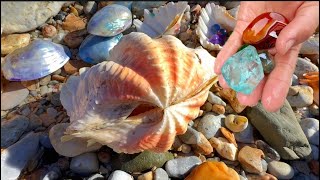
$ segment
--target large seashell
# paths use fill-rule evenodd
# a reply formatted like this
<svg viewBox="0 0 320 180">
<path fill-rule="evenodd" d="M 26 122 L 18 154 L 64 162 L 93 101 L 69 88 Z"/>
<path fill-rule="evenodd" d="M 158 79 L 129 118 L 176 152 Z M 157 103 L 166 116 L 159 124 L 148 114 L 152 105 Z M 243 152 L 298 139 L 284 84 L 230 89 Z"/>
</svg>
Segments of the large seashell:
<svg viewBox="0 0 320 180">
<path fill-rule="evenodd" d="M 213 3 L 208 3 L 205 8 L 201 8 L 201 13 L 198 20 L 198 25 L 196 29 L 196 33 L 199 37 L 200 44 L 205 48 L 211 50 L 221 50 L 222 46 L 218 44 L 213 44 L 209 41 L 210 37 L 214 34 L 210 31 L 210 29 L 214 24 L 218 24 L 229 32 L 233 30 L 235 26 L 236 22 L 236 19 L 229 14 L 225 7 L 217 5 Z"/>
<path fill-rule="evenodd" d="M 248 119 L 244 116 L 229 114 L 231 115 L 228 115 L 225 119 L 225 124 L 228 129 L 229 129 L 233 132 L 241 132 L 245 129 L 247 128 L 248 124 Z"/>
<path fill-rule="evenodd" d="M 187 130 L 188 122 L 194 119 L 198 116 L 201 107 L 207 98 L 210 87 L 218 80 L 213 71 L 214 65 L 214 58 L 204 49 L 189 49 L 178 39 L 170 35 L 166 35 L 158 39 L 152 39 L 144 33 L 133 32 L 124 36 L 116 46 L 111 50 L 109 60 L 96 65 L 76 76 L 71 76 L 61 90 L 60 99 L 70 118 L 70 125 L 66 130 L 65 135 L 62 140 L 67 141 L 75 137 L 84 139 L 90 145 L 96 142 L 111 147 L 115 152 L 136 153 L 145 150 L 160 152 L 169 150 L 176 135 L 183 134 Z"/>
<path fill-rule="evenodd" d="M 94 15 L 90 20 L 87 25 L 87 29 L 89 33 L 94 35 L 107 37 L 114 36 L 121 33 L 131 26 L 132 22 L 132 15 L 130 10 L 126 7 L 121 5 L 116 4 L 113 4 L 106 6 L 100 10 L 96 13 Z"/>
<path fill-rule="evenodd" d="M 88 35 L 85 40 L 81 43 L 81 45 L 79 49 L 79 57 L 84 61 L 91 64 L 97 64 L 103 61 L 106 61 L 109 57 L 109 53 L 112 48 L 119 42 L 123 35 L 122 34 L 118 34 L 118 35 L 111 37 L 105 37 L 92 35 Z"/>
<path fill-rule="evenodd" d="M 313 94 L 314 100 L 318 106 L 319 104 L 319 72 L 310 72 L 303 74 L 303 79 L 300 79 L 300 83 L 303 84 L 308 84 L 311 88 L 312 86 L 313 92 Z"/>
<path fill-rule="evenodd" d="M 26 46 L 22 48 L 16 50 L 5 57 L 5 61 L 2 67 L 3 74 L 5 78 L 11 81 L 25 81 L 37 79 L 48 75 L 62 67 L 71 57 L 71 53 L 67 47 L 45 40 L 37 39 Z"/>
<path fill-rule="evenodd" d="M 134 26 L 135 25 L 138 32 L 142 32 L 148 35 L 153 38 L 153 37 L 157 37 L 163 35 L 175 35 L 179 33 L 180 31 L 180 23 L 184 13 L 186 10 L 190 10 L 190 7 L 186 1 L 182 1 L 184 2 L 178 2 L 176 3 L 170 2 L 164 6 L 159 7 L 158 9 L 154 8 L 152 13 L 146 9 L 144 11 L 144 21 L 142 22 L 136 18 L 133 22 Z"/>
</svg>

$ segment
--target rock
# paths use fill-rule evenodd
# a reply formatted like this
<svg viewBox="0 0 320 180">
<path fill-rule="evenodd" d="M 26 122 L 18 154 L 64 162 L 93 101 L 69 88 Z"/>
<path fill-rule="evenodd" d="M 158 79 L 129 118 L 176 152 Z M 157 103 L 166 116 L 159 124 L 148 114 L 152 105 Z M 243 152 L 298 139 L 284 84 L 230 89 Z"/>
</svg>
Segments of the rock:
<svg viewBox="0 0 320 180">
<path fill-rule="evenodd" d="M 85 14 L 94 14 L 97 10 L 97 3 L 94 1 L 88 1 L 84 7 L 84 10 Z"/>
<path fill-rule="evenodd" d="M 264 154 L 262 150 L 255 148 L 253 148 L 249 146 L 244 146 L 239 152 L 238 156 L 238 160 L 245 171 L 252 173 L 258 174 L 264 172 L 262 160 L 263 157 L 264 159 Z"/>
<path fill-rule="evenodd" d="M 56 162 L 58 167 L 63 171 L 64 171 L 68 170 L 70 166 L 69 159 L 70 158 L 64 157 L 60 158 L 59 158 L 57 162 Z"/>
<path fill-rule="evenodd" d="M 43 86 L 47 85 L 48 85 L 48 84 L 51 80 L 51 75 L 47 75 L 49 76 L 46 76 L 40 79 L 39 83 L 41 83 L 39 84 Z"/>
<path fill-rule="evenodd" d="M 253 174 L 249 174 L 246 176 L 247 178 L 243 180 L 278 180 L 276 177 L 268 173 L 262 172 L 264 173 L 258 174 L 260 175 Z"/>
<path fill-rule="evenodd" d="M 148 172 L 143 174 L 139 176 L 138 176 L 137 180 L 153 180 L 153 172 L 151 171 Z"/>
<path fill-rule="evenodd" d="M 157 168 L 154 173 L 154 180 L 169 180 L 169 177 L 167 173 L 164 169 L 160 168 Z"/>
<path fill-rule="evenodd" d="M 212 107 L 212 111 L 215 112 L 215 113 L 220 115 L 225 113 L 225 111 L 226 111 L 224 106 L 218 104 L 214 104 Z"/>
<path fill-rule="evenodd" d="M 264 152 L 265 158 L 268 162 L 273 161 L 271 160 L 279 161 L 281 157 L 280 156 L 277 151 L 270 146 L 268 144 L 261 140 L 258 140 L 254 143 L 258 146 L 256 147 L 260 149 Z"/>
<path fill-rule="evenodd" d="M 311 37 L 302 43 L 302 44 L 299 54 L 319 54 L 319 34 L 318 34 L 311 36 Z"/>
<path fill-rule="evenodd" d="M 46 148 L 51 149 L 53 148 L 52 143 L 51 145 L 50 139 L 48 135 L 49 134 L 44 134 L 44 133 L 39 136 L 40 137 L 39 140 L 41 145 Z"/>
<path fill-rule="evenodd" d="M 134 178 L 129 174 L 125 172 L 120 170 L 115 170 L 117 171 L 112 172 L 110 176 L 109 175 L 108 180 L 134 180 Z"/>
<path fill-rule="evenodd" d="M 215 179 L 219 180 L 220 179 L 225 179 L 240 180 L 239 176 L 237 172 L 231 168 L 228 167 L 225 163 L 221 162 L 205 162 L 201 164 L 193 169 L 191 173 L 187 176 L 185 180 L 198 180 Z"/>
<path fill-rule="evenodd" d="M 105 179 L 103 175 L 99 174 L 95 174 L 91 176 L 87 179 L 90 180 L 104 180 Z"/>
<path fill-rule="evenodd" d="M 29 93 L 28 89 L 24 88 L 21 84 L 20 82 L 10 82 L 9 84 L 4 87 L 3 93 L 1 93 L 1 110 L 8 110 L 18 105 L 24 100 L 25 100 Z"/>
<path fill-rule="evenodd" d="M 21 81 L 21 84 L 29 90 L 32 91 L 36 91 L 40 86 L 39 81 L 37 80 L 32 80 L 30 81 Z"/>
<path fill-rule="evenodd" d="M 273 161 L 268 164 L 268 172 L 273 175 L 279 179 L 291 179 L 294 175 L 294 171 L 292 167 L 286 163 L 278 161 Z"/>
<path fill-rule="evenodd" d="M 64 134 L 65 131 L 69 124 L 65 123 L 61 123 L 52 127 L 49 132 L 49 136 L 51 143 L 55 150 L 55 151 L 61 155 L 69 157 L 73 157 L 84 153 L 93 151 L 98 150 L 101 146 L 101 145 L 97 143 L 92 145 L 92 146 L 87 147 L 87 141 L 80 138 L 74 138 L 70 140 L 65 142 L 61 142 L 61 138 Z"/>
<path fill-rule="evenodd" d="M 4 34 L 19 33 L 26 32 L 34 29 L 45 23 L 47 19 L 58 14 L 62 6 L 65 2 L 61 1 L 61 2 L 56 1 L 48 2 L 35 1 L 33 2 L 21 2 L 9 1 L 7 2 L 1 2 L 1 25 Z"/>
<path fill-rule="evenodd" d="M 229 142 L 228 140 L 222 137 L 217 137 L 219 138 L 212 137 L 209 141 L 213 148 L 223 157 L 229 160 L 234 161 L 236 160 L 237 148 L 234 144 L 230 143 Z"/>
<path fill-rule="evenodd" d="M 318 67 L 308 60 L 308 58 L 302 58 L 298 57 L 298 58 L 295 69 L 294 74 L 298 76 L 298 77 L 302 77 L 303 74 L 309 72 L 319 71 Z"/>
<path fill-rule="evenodd" d="M 318 146 L 316 146 L 311 144 L 312 154 L 313 160 L 318 160 L 319 158 L 319 150 Z"/>
<path fill-rule="evenodd" d="M 70 169 L 74 172 L 80 174 L 88 174 L 98 172 L 99 168 L 99 164 L 97 156 L 95 153 L 85 153 L 80 155 L 79 155 L 72 158 L 70 165 Z"/>
<path fill-rule="evenodd" d="M 27 129 L 29 124 L 29 120 L 28 118 L 24 116 L 17 115 L 8 120 L 2 120 L 1 123 L 1 147 L 4 148 L 5 148 L 15 143 L 22 135 Z"/>
<path fill-rule="evenodd" d="M 157 8 L 165 4 L 167 2 L 165 1 L 155 1 L 157 2 L 153 1 L 134 1 L 132 4 L 132 13 L 138 17 L 139 17 L 143 16 L 144 10 L 145 9 L 152 10 L 153 8 Z"/>
<path fill-rule="evenodd" d="M 222 5 L 226 7 L 227 10 L 234 8 L 240 5 L 240 2 L 236 1 L 225 1 L 225 3 L 224 1 Z"/>
<path fill-rule="evenodd" d="M 27 33 L 25 34 L 11 34 L 7 36 L 3 37 L 1 37 L 1 55 L 6 55 L 12 52 L 17 49 L 27 46 L 29 44 L 31 36 L 29 36 L 31 35 Z"/>
<path fill-rule="evenodd" d="M 313 160 L 308 163 L 310 168 L 311 172 L 318 176 L 319 176 L 319 161 Z"/>
<path fill-rule="evenodd" d="M 301 120 L 300 124 L 303 131 L 310 143 L 315 145 L 319 145 L 319 120 L 318 120 L 314 118 L 306 118 Z"/>
<path fill-rule="evenodd" d="M 48 86 L 41 86 L 40 89 L 40 95 L 43 96 L 45 96 L 48 92 L 49 94 L 49 90 Z"/>
<path fill-rule="evenodd" d="M 61 174 L 60 169 L 56 168 L 54 170 L 50 170 L 50 171 L 46 173 L 42 180 L 58 180 L 60 178 Z"/>
<path fill-rule="evenodd" d="M 253 126 L 248 121 L 248 124 L 246 128 L 242 131 L 240 132 L 236 132 L 234 133 L 236 141 L 238 142 L 247 143 L 253 143 L 254 141 L 253 130 Z"/>
<path fill-rule="evenodd" d="M 313 102 L 313 90 L 310 86 L 302 85 L 298 85 L 296 86 L 291 86 L 289 89 L 288 95 L 287 98 L 288 101 L 292 107 L 297 107 L 299 108 L 308 106 L 312 104 Z"/>
<path fill-rule="evenodd" d="M 151 169 L 151 168 L 155 166 L 157 167 L 161 167 L 169 160 L 173 159 L 174 157 L 172 153 L 168 152 L 161 153 L 157 153 L 150 151 L 143 151 L 143 152 L 138 155 L 137 155 L 130 160 L 127 161 L 122 164 L 120 169 L 127 172 L 140 172 Z"/>
<path fill-rule="evenodd" d="M 56 30 L 55 26 L 51 25 L 47 25 L 43 27 L 42 30 L 42 35 L 45 37 L 50 37 L 48 38 L 54 37 L 57 33 L 57 28 Z"/>
<path fill-rule="evenodd" d="M 67 34 L 64 38 L 64 41 L 66 45 L 70 48 L 75 49 L 73 48 L 78 48 L 81 44 L 87 34 L 87 32 L 84 28 L 84 30 L 80 30 L 71 32 Z"/>
<path fill-rule="evenodd" d="M 64 30 L 68 30 L 69 32 L 73 32 L 73 31 L 85 29 L 86 25 L 86 20 L 76 16 L 72 13 L 68 15 L 65 20 L 62 24 L 62 29 Z"/>
<path fill-rule="evenodd" d="M 165 169 L 169 176 L 169 177 L 176 178 L 183 178 L 187 175 L 188 175 L 191 170 L 198 165 L 201 164 L 201 160 L 197 157 L 195 156 L 192 156 L 188 157 L 183 157 L 174 159 L 167 162 L 165 166 Z"/>
<path fill-rule="evenodd" d="M 206 154 L 204 155 L 210 154 L 213 150 L 212 145 L 211 147 L 210 143 L 203 134 L 197 131 L 191 127 L 188 127 L 186 133 L 182 135 L 179 135 L 179 139 L 186 144 L 188 144 L 193 145 L 191 146 L 195 148 L 195 150 L 201 154 Z"/>
<path fill-rule="evenodd" d="M 56 80 L 62 82 L 63 82 L 67 79 L 66 78 L 60 75 L 52 75 L 52 80 Z"/>
<path fill-rule="evenodd" d="M 292 78 L 291 83 L 292 81 L 291 86 L 293 86 L 299 85 L 299 80 L 298 75 L 297 77 L 294 73 L 292 76 Z"/>
<path fill-rule="evenodd" d="M 278 152 L 283 159 L 291 160 L 308 157 L 311 153 L 311 149 L 308 141 L 295 117 L 294 113 L 287 100 L 279 111 L 273 113 L 266 111 L 263 107 L 261 103 L 251 108 L 248 108 L 247 112 L 247 117 L 264 138 L 266 142 Z"/>
<path fill-rule="evenodd" d="M 61 29 L 60 29 L 57 35 L 53 37 L 52 42 L 59 44 L 64 44 L 63 40 L 67 33 L 67 31 L 65 31 Z"/>
<path fill-rule="evenodd" d="M 219 135 L 221 135 L 221 133 L 219 130 L 223 125 L 223 118 L 226 116 L 222 115 L 217 116 L 212 113 L 206 113 L 201 119 L 198 124 L 196 129 L 200 132 L 208 139 L 209 139 L 215 136 L 216 137 Z"/>
<path fill-rule="evenodd" d="M 20 174 L 27 164 L 27 163 L 37 152 L 39 148 L 39 139 L 38 135 L 32 132 L 28 134 L 23 138 L 13 145 L 8 148 L 1 151 L 1 179 L 7 180 L 12 179 L 18 179 L 18 178 Z"/>
<path fill-rule="evenodd" d="M 79 71 L 80 68 L 85 67 L 90 67 L 91 65 L 87 63 L 83 62 L 85 61 L 75 60 L 71 60 L 67 62 L 64 66 L 64 70 L 65 70 L 67 74 L 71 75 Z"/>
<path fill-rule="evenodd" d="M 236 113 L 240 113 L 247 107 L 245 106 L 240 104 L 236 96 L 236 92 L 234 90 L 230 89 L 224 89 L 219 92 L 222 98 L 226 99 L 230 104 L 232 108 L 233 108 L 235 112 L 236 110 Z"/>
<path fill-rule="evenodd" d="M 226 106 L 226 104 L 221 98 L 210 91 L 209 92 L 208 97 L 208 101 L 212 104 L 218 104 L 224 106 Z"/>
<path fill-rule="evenodd" d="M 212 104 L 210 102 L 206 102 L 203 106 L 204 106 L 204 110 L 207 112 L 213 111 L 212 110 Z"/>
<path fill-rule="evenodd" d="M 293 169 L 295 173 L 295 174 L 300 173 L 302 173 L 308 175 L 310 174 L 310 169 L 308 163 L 305 161 L 290 161 L 289 163 Z"/>
<path fill-rule="evenodd" d="M 190 146 L 186 144 L 182 144 L 181 147 L 181 152 L 185 153 L 186 154 L 187 154 L 191 152 L 191 146 Z"/>
</svg>

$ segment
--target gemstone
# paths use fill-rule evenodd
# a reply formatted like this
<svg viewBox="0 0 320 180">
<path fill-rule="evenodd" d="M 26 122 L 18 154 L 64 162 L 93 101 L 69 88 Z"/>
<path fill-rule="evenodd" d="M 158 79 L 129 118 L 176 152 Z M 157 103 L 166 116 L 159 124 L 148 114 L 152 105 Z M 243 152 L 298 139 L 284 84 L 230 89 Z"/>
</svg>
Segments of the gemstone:
<svg viewBox="0 0 320 180">
<path fill-rule="evenodd" d="M 274 68 L 275 64 L 274 65 L 274 61 L 270 54 L 268 52 L 264 51 L 264 52 L 259 53 L 259 55 L 263 68 L 265 74 L 269 74 Z"/>
<path fill-rule="evenodd" d="M 227 35 L 227 33 L 226 29 L 220 29 L 217 33 L 218 35 L 225 36 Z"/>
<path fill-rule="evenodd" d="M 282 29 L 288 24 L 288 20 L 282 15 L 278 13 L 272 12 L 266 12 L 256 17 L 247 27 L 244 31 L 243 34 L 242 38 L 244 43 L 250 44 L 254 46 L 259 50 L 263 49 L 267 49 L 271 48 L 275 46 L 276 39 Z"/>
<path fill-rule="evenodd" d="M 219 24 L 215 24 L 211 26 L 211 30 L 213 34 L 216 34 L 220 29 L 221 28 Z"/>
<path fill-rule="evenodd" d="M 213 43 L 214 44 L 220 44 L 222 41 L 221 37 L 219 35 L 215 34 L 213 34 L 209 40 L 209 42 Z"/>
<path fill-rule="evenodd" d="M 259 83 L 264 77 L 264 73 L 262 64 L 259 56 L 255 47 L 249 45 L 243 49 L 232 56 L 225 62 L 222 68 L 222 74 L 227 83 L 229 87 L 238 92 L 245 94 L 251 94 L 254 89 L 256 88 Z"/>
</svg>

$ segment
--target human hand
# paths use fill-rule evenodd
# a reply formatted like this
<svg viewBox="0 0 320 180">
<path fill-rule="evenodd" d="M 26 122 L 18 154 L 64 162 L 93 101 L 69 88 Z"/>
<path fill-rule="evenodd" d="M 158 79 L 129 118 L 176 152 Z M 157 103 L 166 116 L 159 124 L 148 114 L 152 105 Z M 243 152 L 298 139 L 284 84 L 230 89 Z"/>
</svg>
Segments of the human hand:
<svg viewBox="0 0 320 180">
<path fill-rule="evenodd" d="M 275 67 L 271 73 L 263 78 L 254 91 L 249 96 L 241 93 L 237 93 L 237 97 L 240 103 L 244 105 L 253 106 L 257 104 L 260 99 L 265 109 L 271 112 L 277 111 L 283 104 L 286 98 L 291 82 L 292 75 L 294 71 L 301 44 L 312 35 L 319 24 L 319 1 L 302 1 L 298 2 L 294 1 L 279 2 L 267 1 L 262 1 L 260 2 L 241 2 L 239 11 L 237 17 L 237 22 L 234 30 L 226 43 L 218 55 L 215 64 L 215 71 L 219 76 L 219 84 L 224 88 L 229 88 L 221 73 L 221 68 L 226 60 L 231 56 L 236 53 L 242 44 L 242 33 L 254 18 L 263 13 L 268 12 L 277 12 L 282 14 L 289 20 L 289 24 L 281 31 L 276 41 L 275 48 L 270 49 L 269 53 L 274 56 Z"/>
</svg>

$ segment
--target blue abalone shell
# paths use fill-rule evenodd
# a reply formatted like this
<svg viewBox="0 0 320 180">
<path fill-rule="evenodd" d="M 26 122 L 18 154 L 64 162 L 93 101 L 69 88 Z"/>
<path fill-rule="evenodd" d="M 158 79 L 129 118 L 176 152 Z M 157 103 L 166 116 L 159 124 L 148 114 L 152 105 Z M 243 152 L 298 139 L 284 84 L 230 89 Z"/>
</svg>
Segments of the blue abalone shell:
<svg viewBox="0 0 320 180">
<path fill-rule="evenodd" d="M 119 42 L 123 35 L 124 34 L 119 34 L 113 37 L 105 37 L 92 35 L 88 35 L 84 41 L 82 43 L 79 49 L 79 53 L 78 54 L 81 59 L 86 62 L 92 64 L 97 64 L 101 62 L 105 61 L 108 59 L 110 50 Z"/>
<path fill-rule="evenodd" d="M 42 77 L 46 76 L 61 68 L 70 58 L 71 54 L 70 50 L 65 46 L 58 44 L 52 42 L 47 40 L 38 39 L 33 41 L 28 45 L 22 48 L 16 50 L 11 53 L 5 57 L 5 61 L 2 67 L 3 74 L 5 78 L 11 81 L 25 81 L 38 79 Z"/>
<path fill-rule="evenodd" d="M 99 36 L 109 37 L 114 36 L 121 33 L 130 27 L 132 23 L 132 14 L 130 10 L 126 7 L 121 5 L 116 4 L 112 4 L 107 6 L 106 6 L 100 10 L 92 17 L 88 23 L 87 27 L 87 31 L 91 34 Z"/>
</svg>

